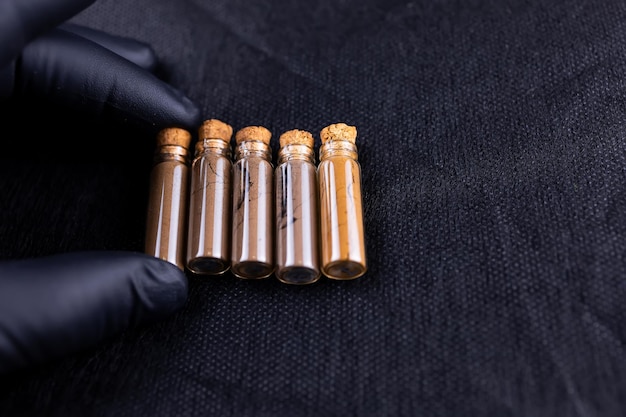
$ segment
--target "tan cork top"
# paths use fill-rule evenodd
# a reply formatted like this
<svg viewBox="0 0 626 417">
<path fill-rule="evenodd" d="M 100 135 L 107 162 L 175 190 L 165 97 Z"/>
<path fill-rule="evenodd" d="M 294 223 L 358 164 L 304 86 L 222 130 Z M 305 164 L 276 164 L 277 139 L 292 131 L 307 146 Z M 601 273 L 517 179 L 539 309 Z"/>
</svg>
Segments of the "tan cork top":
<svg viewBox="0 0 626 417">
<path fill-rule="evenodd" d="M 304 145 L 312 148 L 314 143 L 313 137 L 311 133 L 303 130 L 294 129 L 285 132 L 279 137 L 280 148 L 288 145 Z"/>
<path fill-rule="evenodd" d="M 201 139 L 220 139 L 227 142 L 230 142 L 233 132 L 232 127 L 228 124 L 219 120 L 215 119 L 208 119 L 203 122 L 198 131 L 199 137 Z"/>
<path fill-rule="evenodd" d="M 356 142 L 357 132 L 356 127 L 348 125 L 344 123 L 335 123 L 337 124 L 332 124 L 326 127 L 321 130 L 320 135 L 322 143 L 338 140 L 348 141 L 354 144 Z"/>
<path fill-rule="evenodd" d="M 191 141 L 191 133 L 186 130 L 181 128 L 172 127 L 162 129 L 157 135 L 157 147 L 172 145 L 177 146 L 181 146 L 187 149 L 189 148 Z"/>
<path fill-rule="evenodd" d="M 271 137 L 271 132 L 266 128 L 262 126 L 249 126 L 241 129 L 237 131 L 235 139 L 237 144 L 239 144 L 244 141 L 259 141 L 269 145 Z"/>
</svg>

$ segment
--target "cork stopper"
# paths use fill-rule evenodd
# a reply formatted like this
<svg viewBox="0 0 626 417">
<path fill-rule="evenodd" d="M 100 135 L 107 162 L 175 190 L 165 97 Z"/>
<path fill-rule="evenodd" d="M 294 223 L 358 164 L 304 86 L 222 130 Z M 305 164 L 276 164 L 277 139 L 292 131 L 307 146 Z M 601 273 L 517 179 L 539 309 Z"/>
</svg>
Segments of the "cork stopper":
<svg viewBox="0 0 626 417">
<path fill-rule="evenodd" d="M 233 132 L 232 127 L 228 124 L 219 120 L 215 119 L 208 119 L 203 122 L 198 131 L 200 139 L 220 139 L 226 142 L 230 142 Z"/>
<path fill-rule="evenodd" d="M 313 137 L 311 133 L 303 130 L 294 129 L 285 132 L 279 137 L 280 148 L 289 145 L 304 145 L 311 148 L 313 147 L 314 141 Z"/>
<path fill-rule="evenodd" d="M 335 123 L 337 124 L 332 124 L 322 129 L 320 133 L 321 140 L 322 144 L 323 144 L 329 141 L 347 141 L 355 144 L 357 135 L 357 131 L 355 126 L 351 126 L 344 123 Z"/>
<path fill-rule="evenodd" d="M 188 150 L 191 142 L 191 134 L 187 130 L 180 128 L 173 127 L 162 129 L 157 135 L 157 147 L 170 146 L 180 146 Z"/>
<path fill-rule="evenodd" d="M 241 129 L 237 132 L 235 137 L 237 146 L 244 141 L 259 141 L 265 144 L 265 145 L 269 145 L 271 137 L 271 132 L 266 128 L 262 126 L 249 126 Z"/>
</svg>

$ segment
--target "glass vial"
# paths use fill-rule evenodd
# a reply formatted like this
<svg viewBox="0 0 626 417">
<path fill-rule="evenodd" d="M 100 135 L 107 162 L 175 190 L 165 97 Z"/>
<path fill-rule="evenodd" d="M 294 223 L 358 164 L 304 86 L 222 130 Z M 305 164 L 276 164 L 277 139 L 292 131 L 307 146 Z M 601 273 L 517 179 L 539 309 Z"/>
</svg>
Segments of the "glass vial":
<svg viewBox="0 0 626 417">
<path fill-rule="evenodd" d="M 271 132 L 262 126 L 247 126 L 238 131 L 235 136 L 236 144 L 233 171 L 233 207 L 231 257 L 231 271 L 237 277 L 247 279 L 257 279 L 269 277 L 274 272 L 273 248 L 274 244 L 273 235 L 273 166 L 271 162 L 272 155 L 270 146 Z"/>
<path fill-rule="evenodd" d="M 320 277 L 318 241 L 318 211 L 317 178 L 313 146 L 314 140 L 310 133 L 302 130 L 291 130 L 281 134 L 277 166 L 275 170 L 275 228 L 276 248 L 275 275 L 279 281 L 289 284 L 308 284 L 316 282 Z"/>
<path fill-rule="evenodd" d="M 319 150 L 318 176 L 320 199 L 320 228 L 322 273 L 329 278 L 340 280 L 354 279 L 363 275 L 367 269 L 365 248 L 361 190 L 361 175 L 357 152 L 356 141 L 357 134 L 356 127 L 340 123 L 326 126 L 320 133 L 322 143 Z"/>
<path fill-rule="evenodd" d="M 222 274 L 230 268 L 230 250 L 232 185 L 231 180 L 232 173 L 231 150 L 230 143 L 233 131 L 231 126 L 221 121 L 214 119 L 208 119 L 199 128 L 199 137 L 195 147 L 195 152 L 191 167 L 188 240 L 187 245 L 187 267 L 192 273 L 204 275 L 215 275 Z"/>
<path fill-rule="evenodd" d="M 165 128 L 158 133 L 153 165 L 150 176 L 150 186 L 148 203 L 145 248 L 145 253 L 170 262 L 184 271 L 185 265 L 185 247 L 187 211 L 189 164 L 188 150 L 191 142 L 191 133 L 181 128 Z"/>
</svg>

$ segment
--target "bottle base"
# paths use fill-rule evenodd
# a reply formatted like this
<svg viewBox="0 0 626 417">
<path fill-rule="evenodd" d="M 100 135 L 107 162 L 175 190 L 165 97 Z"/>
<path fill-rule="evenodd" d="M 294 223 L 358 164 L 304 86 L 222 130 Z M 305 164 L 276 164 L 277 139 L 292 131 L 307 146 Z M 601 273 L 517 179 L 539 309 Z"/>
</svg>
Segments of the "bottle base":
<svg viewBox="0 0 626 417">
<path fill-rule="evenodd" d="M 256 261 L 246 261 L 231 265 L 231 270 L 234 275 L 239 278 L 246 279 L 259 279 L 268 278 L 274 271 L 274 266 L 270 264 L 265 263 Z"/>
<path fill-rule="evenodd" d="M 311 268 L 299 266 L 294 266 L 290 267 L 286 267 L 276 271 L 276 276 L 278 280 L 286 284 L 301 285 L 311 284 L 319 280 L 320 276 L 321 276 L 320 271 Z"/>
<path fill-rule="evenodd" d="M 330 263 L 322 268 L 322 271 L 325 276 L 331 279 L 338 280 L 349 280 L 358 278 L 365 274 L 367 270 L 366 266 L 358 262 L 341 260 L 343 261 L 335 261 Z"/>
<path fill-rule="evenodd" d="M 199 275 L 221 275 L 225 273 L 230 267 L 230 263 L 222 259 L 210 257 L 200 257 L 192 260 L 188 262 L 187 268 L 193 273 Z"/>
</svg>

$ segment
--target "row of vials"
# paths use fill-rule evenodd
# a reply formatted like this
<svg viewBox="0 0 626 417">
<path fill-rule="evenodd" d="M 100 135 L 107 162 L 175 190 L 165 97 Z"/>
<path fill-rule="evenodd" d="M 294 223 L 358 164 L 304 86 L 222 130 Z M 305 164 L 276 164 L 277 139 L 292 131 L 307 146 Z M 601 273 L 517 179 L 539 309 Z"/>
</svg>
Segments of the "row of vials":
<svg viewBox="0 0 626 417">
<path fill-rule="evenodd" d="M 272 163 L 271 132 L 263 126 L 248 126 L 236 131 L 234 153 L 231 144 L 233 128 L 220 120 L 208 119 L 200 126 L 193 156 L 190 151 L 191 132 L 178 128 L 166 128 L 158 133 L 150 184 L 145 245 L 146 253 L 173 263 L 181 269 L 197 275 L 218 275 L 230 270 L 237 278 L 260 279 L 275 275 L 280 282 L 291 284 L 308 284 L 316 282 L 323 275 L 331 279 L 346 280 L 362 276 L 367 271 L 361 189 L 361 169 L 357 158 L 356 127 L 341 123 L 331 124 L 320 131 L 319 163 L 315 162 L 314 137 L 308 131 L 292 130 L 282 133 L 276 164 Z"/>
</svg>

